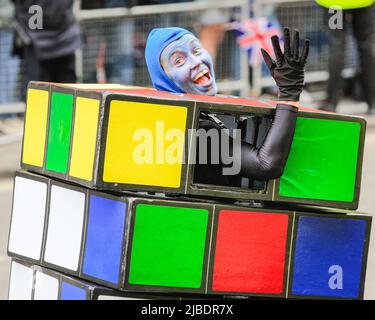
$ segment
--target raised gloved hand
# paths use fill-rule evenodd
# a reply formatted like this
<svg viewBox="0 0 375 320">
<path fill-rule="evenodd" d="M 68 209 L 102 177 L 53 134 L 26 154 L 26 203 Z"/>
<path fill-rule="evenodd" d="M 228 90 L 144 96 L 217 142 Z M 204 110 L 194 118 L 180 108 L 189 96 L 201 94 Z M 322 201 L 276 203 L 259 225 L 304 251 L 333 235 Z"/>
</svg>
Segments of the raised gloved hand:
<svg viewBox="0 0 375 320">
<path fill-rule="evenodd" d="M 276 58 L 275 62 L 266 51 L 262 49 L 263 57 L 279 89 L 279 101 L 298 101 L 304 85 L 305 66 L 308 58 L 310 41 L 306 40 L 301 53 L 300 50 L 300 42 L 299 31 L 295 29 L 293 40 L 291 45 L 290 28 L 284 28 L 284 55 L 281 51 L 279 39 L 276 35 L 271 38 Z"/>
</svg>

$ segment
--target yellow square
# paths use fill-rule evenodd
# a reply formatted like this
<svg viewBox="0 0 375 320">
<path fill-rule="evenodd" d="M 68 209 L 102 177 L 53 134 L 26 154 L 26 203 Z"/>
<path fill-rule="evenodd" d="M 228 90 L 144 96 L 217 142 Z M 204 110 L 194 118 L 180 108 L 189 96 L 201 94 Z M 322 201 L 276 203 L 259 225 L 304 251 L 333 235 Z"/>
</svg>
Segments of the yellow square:
<svg viewBox="0 0 375 320">
<path fill-rule="evenodd" d="M 181 184 L 181 173 L 184 154 L 187 113 L 187 108 L 176 106 L 113 100 L 110 105 L 104 165 L 103 181 L 110 183 L 132 184 L 137 185 L 179 188 Z"/>
<path fill-rule="evenodd" d="M 71 159 L 70 170 L 69 172 L 70 176 L 89 181 L 92 180 L 96 146 L 100 101 L 96 99 L 92 99 L 81 97 L 76 97 L 76 104 L 74 120 L 73 141 Z"/>
<path fill-rule="evenodd" d="M 34 89 L 30 88 L 27 95 L 27 102 L 25 122 L 25 130 L 23 144 L 23 149 L 22 162 L 25 164 L 31 165 L 39 167 L 43 167 L 45 147 L 46 137 L 47 120 L 49 100 L 49 92 L 45 90 Z"/>
</svg>

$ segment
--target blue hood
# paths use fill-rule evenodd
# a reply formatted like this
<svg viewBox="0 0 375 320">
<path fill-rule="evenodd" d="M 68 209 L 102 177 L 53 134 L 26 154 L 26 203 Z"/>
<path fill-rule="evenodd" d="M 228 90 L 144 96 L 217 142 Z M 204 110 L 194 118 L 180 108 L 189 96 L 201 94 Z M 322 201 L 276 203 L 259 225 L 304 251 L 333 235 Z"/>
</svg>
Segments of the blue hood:
<svg viewBox="0 0 375 320">
<path fill-rule="evenodd" d="M 181 89 L 176 86 L 173 81 L 171 81 L 163 69 L 160 62 L 160 57 L 162 52 L 169 44 L 187 34 L 193 34 L 189 31 L 181 28 L 173 27 L 175 28 L 158 28 L 151 31 L 147 40 L 145 51 L 145 56 L 146 62 L 151 80 L 155 88 L 160 91 L 164 91 L 176 93 L 185 93 Z"/>
</svg>

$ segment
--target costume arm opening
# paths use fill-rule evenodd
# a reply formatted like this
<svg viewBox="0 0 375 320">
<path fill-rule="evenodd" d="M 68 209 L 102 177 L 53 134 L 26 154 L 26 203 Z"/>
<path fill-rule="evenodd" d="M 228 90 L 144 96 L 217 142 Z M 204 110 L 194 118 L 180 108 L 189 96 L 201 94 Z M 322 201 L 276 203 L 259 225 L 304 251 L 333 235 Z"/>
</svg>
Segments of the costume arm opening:
<svg viewBox="0 0 375 320">
<path fill-rule="evenodd" d="M 294 135 L 296 124 L 296 120 L 298 108 L 291 105 L 283 104 L 278 104 L 276 108 L 275 116 L 271 127 L 267 135 L 263 144 L 259 149 L 250 144 L 243 142 L 241 144 L 241 167 L 240 176 L 264 181 L 278 178 L 282 175 L 290 150 Z"/>
</svg>

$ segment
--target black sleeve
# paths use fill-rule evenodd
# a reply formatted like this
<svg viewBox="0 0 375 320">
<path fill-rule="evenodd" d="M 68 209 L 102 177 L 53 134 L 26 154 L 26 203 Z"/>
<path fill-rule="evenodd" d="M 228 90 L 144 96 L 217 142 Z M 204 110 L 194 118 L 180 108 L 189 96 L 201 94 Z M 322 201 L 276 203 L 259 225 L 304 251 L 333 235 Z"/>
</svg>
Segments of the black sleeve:
<svg viewBox="0 0 375 320">
<path fill-rule="evenodd" d="M 244 142 L 241 143 L 241 167 L 240 176 L 264 181 L 278 178 L 282 175 L 289 154 L 295 131 L 298 108 L 290 105 L 278 104 L 276 108 L 275 116 L 271 127 L 262 146 L 258 149 L 252 145 Z"/>
<path fill-rule="evenodd" d="M 241 169 L 239 175 L 254 180 L 264 181 L 279 178 L 282 174 L 289 154 L 295 131 L 298 108 L 290 105 L 278 104 L 276 108 L 274 119 L 270 129 L 267 134 L 263 144 L 259 149 L 251 144 L 244 142 L 240 143 L 241 151 L 232 150 L 237 146 L 231 137 L 230 150 L 230 154 L 241 154 Z M 195 171 L 195 181 L 208 184 L 228 185 L 229 181 L 232 177 L 223 175 L 223 163 L 217 164 L 199 164 L 199 157 L 197 152 L 196 166 Z M 220 131 L 224 128 L 205 114 L 200 117 L 199 128 L 206 131 L 213 129 Z M 210 144 L 207 149 L 210 160 Z"/>
</svg>

